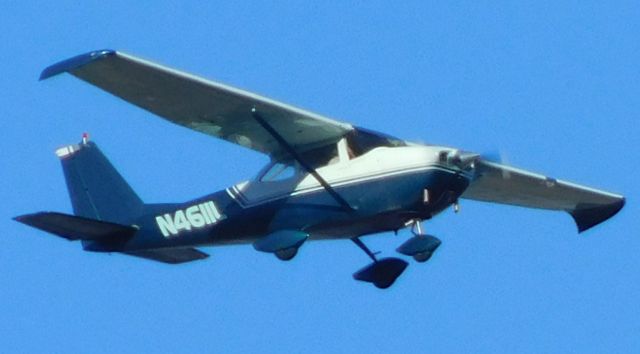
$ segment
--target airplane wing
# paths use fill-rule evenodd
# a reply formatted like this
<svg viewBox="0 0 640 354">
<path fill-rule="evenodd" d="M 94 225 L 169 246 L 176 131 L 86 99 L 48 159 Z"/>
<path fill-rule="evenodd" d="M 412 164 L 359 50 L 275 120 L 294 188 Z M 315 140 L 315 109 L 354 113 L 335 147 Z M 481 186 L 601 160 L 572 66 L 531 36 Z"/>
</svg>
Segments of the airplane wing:
<svg viewBox="0 0 640 354">
<path fill-rule="evenodd" d="M 475 163 L 477 175 L 463 194 L 462 198 L 534 208 L 566 211 L 572 216 L 578 227 L 580 233 L 606 220 L 614 215 L 624 206 L 625 200 L 622 196 L 578 185 L 500 164 L 480 159 Z"/>
<path fill-rule="evenodd" d="M 168 68 L 124 53 L 111 50 L 99 50 L 74 57 L 55 64 L 45 69 L 40 76 L 40 81 L 64 72 L 69 73 L 114 95 L 172 122 L 203 133 L 271 155 L 278 156 L 284 152 L 281 145 L 261 126 L 254 119 L 251 112 L 253 108 L 293 146 L 300 151 L 336 142 L 354 128 L 349 125 L 248 92 Z"/>
<path fill-rule="evenodd" d="M 198 260 L 209 258 L 209 255 L 195 248 L 169 248 L 167 249 L 160 249 L 125 252 L 125 254 L 138 257 L 156 261 L 171 264 L 178 264 Z"/>
</svg>

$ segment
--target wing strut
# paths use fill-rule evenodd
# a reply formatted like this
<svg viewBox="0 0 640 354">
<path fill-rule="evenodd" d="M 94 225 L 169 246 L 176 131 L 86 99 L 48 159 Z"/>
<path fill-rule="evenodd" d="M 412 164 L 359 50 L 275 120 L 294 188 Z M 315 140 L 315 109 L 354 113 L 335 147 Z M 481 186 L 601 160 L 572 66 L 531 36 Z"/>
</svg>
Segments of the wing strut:
<svg viewBox="0 0 640 354">
<path fill-rule="evenodd" d="M 331 187 L 329 183 L 312 167 L 308 164 L 284 138 L 260 115 L 254 106 L 251 111 L 253 118 L 277 141 L 282 148 L 286 151 L 309 173 L 320 183 L 323 187 L 344 209 L 350 213 L 355 212 L 355 209 Z"/>
<path fill-rule="evenodd" d="M 376 254 L 369 249 L 357 236 L 350 239 L 372 259 L 372 263 L 353 274 L 354 279 L 374 284 L 378 288 L 385 289 L 391 286 L 407 267 L 408 263 L 402 259 L 389 257 L 390 258 L 377 259 Z M 352 215 L 356 212 L 354 208 L 332 188 L 328 182 L 312 167 L 308 164 L 302 158 L 290 144 L 260 115 L 254 106 L 251 111 L 253 117 L 279 144 L 288 153 L 309 173 L 321 184 L 324 188 L 346 211 Z"/>
</svg>

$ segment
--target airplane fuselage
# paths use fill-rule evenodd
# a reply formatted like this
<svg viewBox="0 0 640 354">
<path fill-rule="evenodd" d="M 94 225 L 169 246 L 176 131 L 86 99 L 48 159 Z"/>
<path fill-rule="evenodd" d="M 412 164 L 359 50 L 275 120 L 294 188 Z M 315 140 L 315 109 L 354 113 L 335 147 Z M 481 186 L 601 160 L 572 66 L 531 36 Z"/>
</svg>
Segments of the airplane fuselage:
<svg viewBox="0 0 640 354">
<path fill-rule="evenodd" d="M 335 162 L 316 169 L 356 211 L 347 212 L 325 191 L 318 181 L 308 174 L 298 171 L 282 179 L 269 180 L 261 179 L 271 166 L 267 166 L 254 180 L 240 183 L 226 189 L 185 203 L 147 205 L 143 216 L 131 221 L 139 230 L 134 237 L 123 246 L 125 250 L 203 245 L 216 245 L 250 243 L 277 230 L 299 230 L 309 233 L 311 239 L 349 238 L 402 228 L 410 220 L 430 218 L 455 202 L 468 186 L 471 176 L 466 172 L 441 163 L 441 152 L 447 148 L 427 146 L 378 147 L 359 157 Z M 100 247 L 87 247 L 93 250 L 101 250 Z"/>
</svg>

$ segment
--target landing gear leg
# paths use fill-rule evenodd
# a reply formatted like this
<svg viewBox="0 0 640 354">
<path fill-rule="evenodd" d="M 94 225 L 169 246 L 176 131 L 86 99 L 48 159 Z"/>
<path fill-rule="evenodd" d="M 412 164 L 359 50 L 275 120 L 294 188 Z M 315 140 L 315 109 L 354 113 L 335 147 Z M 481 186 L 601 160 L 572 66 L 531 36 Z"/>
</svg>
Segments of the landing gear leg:
<svg viewBox="0 0 640 354">
<path fill-rule="evenodd" d="M 377 258 L 374 256 L 380 252 L 373 253 L 359 238 L 360 237 L 358 237 L 351 238 L 352 243 L 353 242 L 367 254 L 373 261 L 373 262 L 377 262 Z"/>
<path fill-rule="evenodd" d="M 376 256 L 377 253 L 374 253 L 357 237 L 350 239 L 372 259 L 373 263 L 372 263 L 353 274 L 354 279 L 371 283 L 378 288 L 383 289 L 390 287 L 406 268 L 409 264 L 405 261 L 398 258 L 385 258 L 378 260 Z"/>
</svg>

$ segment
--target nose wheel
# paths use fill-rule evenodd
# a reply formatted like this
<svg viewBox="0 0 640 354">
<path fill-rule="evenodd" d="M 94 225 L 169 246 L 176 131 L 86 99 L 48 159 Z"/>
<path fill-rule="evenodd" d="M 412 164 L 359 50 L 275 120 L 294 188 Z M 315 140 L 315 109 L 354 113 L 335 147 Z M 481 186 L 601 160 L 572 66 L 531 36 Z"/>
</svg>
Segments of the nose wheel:
<svg viewBox="0 0 640 354">
<path fill-rule="evenodd" d="M 422 229 L 420 220 L 412 220 L 408 223 L 411 225 L 411 231 L 415 235 L 395 250 L 402 254 L 413 257 L 415 261 L 422 263 L 425 262 L 431 258 L 433 254 L 442 242 L 437 238 L 435 236 L 424 234 Z"/>
<path fill-rule="evenodd" d="M 385 289 L 391 286 L 404 271 L 409 263 L 399 258 L 390 257 L 379 259 L 376 256 L 379 252 L 374 253 L 357 237 L 350 239 L 369 256 L 373 262 L 354 273 L 353 278 L 357 280 L 371 283 L 378 288 Z M 411 230 L 414 236 L 398 247 L 396 251 L 402 254 L 413 257 L 415 261 L 422 263 L 430 259 L 442 242 L 434 236 L 425 234 L 422 229 L 420 220 L 415 219 L 407 223 L 407 226 L 411 226 Z"/>
</svg>

